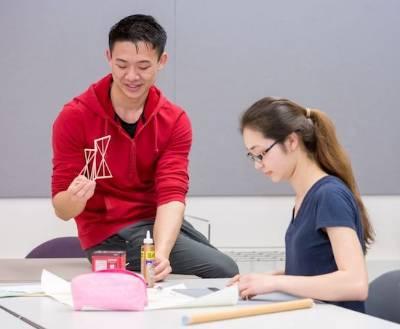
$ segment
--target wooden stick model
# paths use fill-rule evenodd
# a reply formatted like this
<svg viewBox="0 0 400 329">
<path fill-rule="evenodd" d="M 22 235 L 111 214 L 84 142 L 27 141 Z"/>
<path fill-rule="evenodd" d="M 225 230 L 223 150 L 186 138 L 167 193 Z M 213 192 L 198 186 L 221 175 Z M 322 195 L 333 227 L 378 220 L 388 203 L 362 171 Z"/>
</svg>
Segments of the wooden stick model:
<svg viewBox="0 0 400 329">
<path fill-rule="evenodd" d="M 300 309 L 311 308 L 314 304 L 312 299 L 302 299 L 298 300 L 284 302 L 280 302 L 263 305 L 259 305 L 234 309 L 200 313 L 189 316 L 184 316 L 182 319 L 183 324 L 186 325 L 223 320 L 258 315 L 287 311 Z"/>
</svg>

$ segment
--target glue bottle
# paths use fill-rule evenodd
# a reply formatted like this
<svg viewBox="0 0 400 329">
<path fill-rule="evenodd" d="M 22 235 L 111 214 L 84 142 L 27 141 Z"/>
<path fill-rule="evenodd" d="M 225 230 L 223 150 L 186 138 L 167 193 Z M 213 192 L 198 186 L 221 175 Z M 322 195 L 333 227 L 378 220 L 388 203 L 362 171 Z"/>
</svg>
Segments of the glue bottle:
<svg viewBox="0 0 400 329">
<path fill-rule="evenodd" d="M 141 247 L 141 272 L 146 282 L 148 287 L 154 287 L 154 273 L 155 253 L 155 249 L 154 245 L 153 240 L 150 235 L 150 231 L 147 230 L 146 237 L 143 241 L 143 245 Z"/>
</svg>

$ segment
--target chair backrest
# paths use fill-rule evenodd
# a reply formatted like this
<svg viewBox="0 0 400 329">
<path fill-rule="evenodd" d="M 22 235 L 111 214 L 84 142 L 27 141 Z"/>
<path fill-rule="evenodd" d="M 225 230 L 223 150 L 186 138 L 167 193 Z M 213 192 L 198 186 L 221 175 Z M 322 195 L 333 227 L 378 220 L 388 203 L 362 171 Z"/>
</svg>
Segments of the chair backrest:
<svg viewBox="0 0 400 329">
<path fill-rule="evenodd" d="M 388 272 L 380 276 L 371 282 L 369 286 L 369 296 L 366 302 L 366 313 L 380 318 L 398 323 L 400 323 L 400 270 L 397 270 Z"/>
<path fill-rule="evenodd" d="M 196 216 L 192 216 L 192 215 L 185 214 L 184 217 L 184 219 L 188 220 L 190 223 L 192 219 L 196 221 L 205 223 L 207 226 L 207 238 L 208 242 L 211 242 L 211 223 L 209 219 L 204 218 Z"/>
<path fill-rule="evenodd" d="M 78 237 L 60 237 L 52 239 L 41 244 L 34 248 L 25 258 L 78 258 L 87 257 L 82 249 Z"/>
</svg>

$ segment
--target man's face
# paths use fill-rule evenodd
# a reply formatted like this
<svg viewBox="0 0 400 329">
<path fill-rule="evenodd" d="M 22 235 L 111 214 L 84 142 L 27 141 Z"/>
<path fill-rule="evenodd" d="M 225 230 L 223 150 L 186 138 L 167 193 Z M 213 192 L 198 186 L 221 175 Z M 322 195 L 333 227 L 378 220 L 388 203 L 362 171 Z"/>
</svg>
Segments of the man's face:
<svg viewBox="0 0 400 329">
<path fill-rule="evenodd" d="M 110 65 L 113 78 L 114 87 L 119 89 L 119 94 L 127 98 L 132 101 L 138 100 L 139 101 L 146 98 L 150 87 L 154 84 L 158 71 L 162 69 L 166 63 L 167 57 L 166 53 L 162 54 L 159 59 L 156 51 L 150 44 L 143 42 L 133 43 L 128 41 L 118 41 L 114 44 L 112 52 L 107 51 L 107 58 Z"/>
</svg>

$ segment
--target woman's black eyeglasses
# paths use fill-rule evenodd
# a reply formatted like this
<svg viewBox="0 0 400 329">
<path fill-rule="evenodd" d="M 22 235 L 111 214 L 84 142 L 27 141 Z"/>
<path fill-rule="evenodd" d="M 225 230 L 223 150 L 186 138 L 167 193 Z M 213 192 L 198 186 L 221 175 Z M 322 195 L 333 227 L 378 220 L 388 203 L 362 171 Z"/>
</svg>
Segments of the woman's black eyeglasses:
<svg viewBox="0 0 400 329">
<path fill-rule="evenodd" d="M 247 157 L 252 161 L 254 162 L 261 163 L 264 157 L 275 145 L 279 143 L 279 140 L 276 141 L 266 149 L 264 151 L 257 155 L 252 154 L 251 152 L 247 153 Z"/>
</svg>

